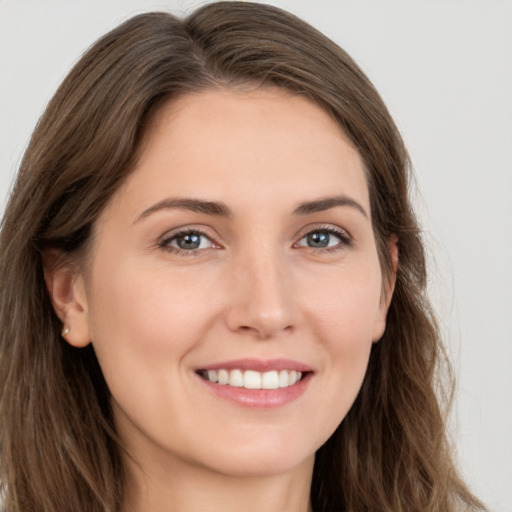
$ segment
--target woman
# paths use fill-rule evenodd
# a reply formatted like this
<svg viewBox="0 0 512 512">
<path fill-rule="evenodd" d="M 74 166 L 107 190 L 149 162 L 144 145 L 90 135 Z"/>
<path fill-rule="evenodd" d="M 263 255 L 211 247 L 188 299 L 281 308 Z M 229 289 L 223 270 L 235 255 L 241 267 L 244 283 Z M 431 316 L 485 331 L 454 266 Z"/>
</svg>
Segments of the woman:
<svg viewBox="0 0 512 512">
<path fill-rule="evenodd" d="M 136 16 L 101 39 L 84 55 L 61 86 L 38 124 L 26 153 L 4 219 L 1 239 L 2 321 L 1 368 L 1 469 L 6 511 L 165 511 L 255 509 L 301 511 L 450 511 L 482 508 L 457 475 L 445 435 L 444 417 L 434 390 L 444 354 L 425 293 L 425 263 L 419 230 L 407 197 L 408 159 L 404 144 L 376 90 L 344 51 L 303 22 L 275 8 L 257 4 L 222 2 L 203 7 L 182 21 L 164 13 Z"/>
</svg>

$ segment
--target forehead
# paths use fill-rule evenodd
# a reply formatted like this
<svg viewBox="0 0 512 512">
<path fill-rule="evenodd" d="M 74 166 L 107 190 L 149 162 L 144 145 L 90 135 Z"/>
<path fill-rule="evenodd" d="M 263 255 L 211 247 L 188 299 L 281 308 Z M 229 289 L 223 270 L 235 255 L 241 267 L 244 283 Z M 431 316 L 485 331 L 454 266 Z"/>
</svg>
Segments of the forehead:
<svg viewBox="0 0 512 512">
<path fill-rule="evenodd" d="M 270 204 L 275 200 L 283 203 L 304 201 L 304 195 L 321 197 L 337 194 L 348 194 L 368 208 L 368 193 L 362 159 L 334 119 L 315 104 L 302 96 L 277 88 L 253 90 L 209 90 L 176 98 L 163 105 L 152 118 L 144 137 L 138 162 L 123 191 L 138 195 L 142 202 L 148 203 L 161 199 L 163 195 L 198 197 L 224 201 L 241 206 L 249 199 Z"/>
</svg>

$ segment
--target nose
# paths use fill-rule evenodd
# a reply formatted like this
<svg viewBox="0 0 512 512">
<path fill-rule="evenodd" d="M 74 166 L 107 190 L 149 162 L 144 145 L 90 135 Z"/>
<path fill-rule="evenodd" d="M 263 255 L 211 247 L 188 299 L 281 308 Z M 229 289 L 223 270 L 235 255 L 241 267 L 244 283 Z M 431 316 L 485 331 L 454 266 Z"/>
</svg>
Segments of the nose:
<svg viewBox="0 0 512 512">
<path fill-rule="evenodd" d="M 268 251 L 261 251 L 248 257 L 240 257 L 233 269 L 229 292 L 229 305 L 226 312 L 226 322 L 231 331 L 249 335 L 262 340 L 277 337 L 287 332 L 291 332 L 296 327 L 298 320 L 298 310 L 293 291 L 292 272 L 278 251 Z"/>
</svg>

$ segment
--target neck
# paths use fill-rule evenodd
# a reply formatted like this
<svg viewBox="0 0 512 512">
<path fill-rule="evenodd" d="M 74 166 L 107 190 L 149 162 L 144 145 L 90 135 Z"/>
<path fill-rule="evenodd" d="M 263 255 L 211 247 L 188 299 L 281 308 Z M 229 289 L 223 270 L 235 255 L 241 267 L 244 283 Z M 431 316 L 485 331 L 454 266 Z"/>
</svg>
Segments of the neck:
<svg viewBox="0 0 512 512">
<path fill-rule="evenodd" d="M 126 492 L 122 512 L 211 512 L 221 510 L 225 512 L 262 512 L 311 512 L 309 499 L 314 459 L 312 456 L 299 467 L 288 473 L 276 475 L 254 476 L 235 476 L 222 474 L 181 462 L 176 463 L 174 468 L 153 468 L 149 471 L 131 460 L 126 461 L 127 476 L 126 481 Z"/>
</svg>

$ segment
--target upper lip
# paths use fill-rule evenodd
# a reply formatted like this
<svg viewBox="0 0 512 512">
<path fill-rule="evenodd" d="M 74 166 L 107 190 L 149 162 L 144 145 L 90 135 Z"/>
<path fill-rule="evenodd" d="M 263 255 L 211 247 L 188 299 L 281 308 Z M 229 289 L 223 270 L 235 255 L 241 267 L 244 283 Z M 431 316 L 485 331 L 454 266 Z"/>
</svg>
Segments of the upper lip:
<svg viewBox="0 0 512 512">
<path fill-rule="evenodd" d="M 273 370 L 293 370 L 303 372 L 312 372 L 313 370 L 310 366 L 298 361 L 285 358 L 280 358 L 264 360 L 253 358 L 246 358 L 242 359 L 232 360 L 211 364 L 198 368 L 198 370 L 218 370 L 222 369 L 227 370 L 237 369 L 244 370 L 251 370 L 261 372 L 265 372 Z"/>
</svg>

